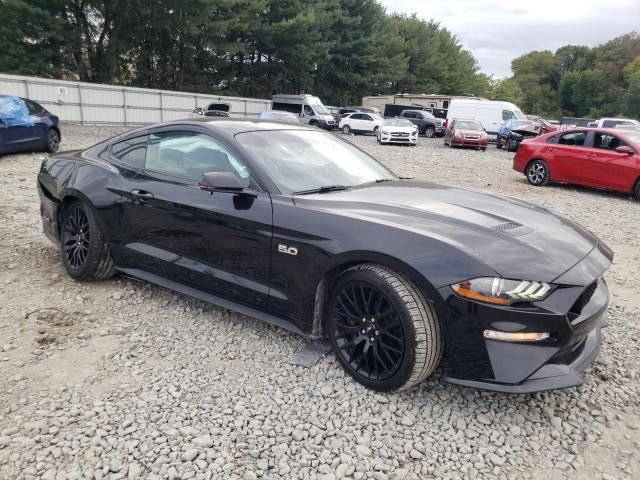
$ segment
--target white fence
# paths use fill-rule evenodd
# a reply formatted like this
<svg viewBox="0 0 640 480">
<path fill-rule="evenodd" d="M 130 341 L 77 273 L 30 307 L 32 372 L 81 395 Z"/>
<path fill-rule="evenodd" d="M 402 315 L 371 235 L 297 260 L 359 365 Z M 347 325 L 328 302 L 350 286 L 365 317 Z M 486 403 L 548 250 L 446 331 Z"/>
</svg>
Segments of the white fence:
<svg viewBox="0 0 640 480">
<path fill-rule="evenodd" d="M 183 119 L 197 107 L 207 108 L 211 103 L 219 103 L 229 105 L 229 112 L 232 117 L 257 117 L 260 112 L 271 109 L 271 100 L 236 97 L 219 96 L 191 93 L 118 86 L 0 74 L 0 94 L 20 96 L 34 100 L 59 117 L 62 121 L 95 124 L 141 124 Z"/>
</svg>

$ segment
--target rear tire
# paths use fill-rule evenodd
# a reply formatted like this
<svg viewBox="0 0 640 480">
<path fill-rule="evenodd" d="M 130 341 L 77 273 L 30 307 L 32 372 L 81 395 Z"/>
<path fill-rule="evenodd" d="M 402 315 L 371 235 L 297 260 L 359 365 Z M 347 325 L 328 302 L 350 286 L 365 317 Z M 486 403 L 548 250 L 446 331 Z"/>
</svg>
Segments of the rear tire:
<svg viewBox="0 0 640 480">
<path fill-rule="evenodd" d="M 549 180 L 549 168 L 545 161 L 538 159 L 530 162 L 527 166 L 525 170 L 525 175 L 528 183 L 534 186 L 543 186 L 547 184 Z"/>
<path fill-rule="evenodd" d="M 46 151 L 49 153 L 54 153 L 58 151 L 60 144 L 60 135 L 56 129 L 50 128 L 47 134 L 47 140 Z"/>
<path fill-rule="evenodd" d="M 351 129 L 349 125 L 344 125 L 342 128 L 342 132 L 347 135 L 351 134 Z"/>
<path fill-rule="evenodd" d="M 433 138 L 436 136 L 436 132 L 434 127 L 427 127 L 425 130 L 425 136 L 428 138 Z"/>
<path fill-rule="evenodd" d="M 635 199 L 639 201 L 640 201 L 640 180 L 639 178 L 636 182 L 635 186 L 632 193 Z"/>
<path fill-rule="evenodd" d="M 325 328 L 337 358 L 343 367 L 355 380 L 373 390 L 385 392 L 406 389 L 419 383 L 431 374 L 440 362 L 444 347 L 439 321 L 434 308 L 411 283 L 398 274 L 384 267 L 373 264 L 362 264 L 350 268 L 340 275 L 331 290 L 325 317 Z"/>
<path fill-rule="evenodd" d="M 114 268 L 112 255 L 92 209 L 82 201 L 76 201 L 65 209 L 62 215 L 62 229 L 60 239 L 60 248 L 63 264 L 69 275 L 76 280 L 104 280 L 113 276 Z"/>
</svg>

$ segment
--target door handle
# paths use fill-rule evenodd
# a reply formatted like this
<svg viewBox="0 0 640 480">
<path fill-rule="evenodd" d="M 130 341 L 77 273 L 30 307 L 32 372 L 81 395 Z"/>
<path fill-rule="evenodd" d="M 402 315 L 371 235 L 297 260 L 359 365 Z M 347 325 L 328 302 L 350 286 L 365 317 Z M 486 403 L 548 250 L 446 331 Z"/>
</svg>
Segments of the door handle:
<svg viewBox="0 0 640 480">
<path fill-rule="evenodd" d="M 138 198 L 141 201 L 148 201 L 154 198 L 154 194 L 143 190 L 135 189 L 130 192 L 133 196 Z"/>
</svg>

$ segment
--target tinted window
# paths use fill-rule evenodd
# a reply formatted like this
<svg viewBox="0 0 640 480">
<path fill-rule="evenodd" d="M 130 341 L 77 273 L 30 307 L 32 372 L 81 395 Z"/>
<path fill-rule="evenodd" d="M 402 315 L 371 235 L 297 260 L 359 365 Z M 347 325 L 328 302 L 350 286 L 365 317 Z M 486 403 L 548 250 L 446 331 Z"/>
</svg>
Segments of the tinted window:
<svg viewBox="0 0 640 480">
<path fill-rule="evenodd" d="M 349 118 L 357 120 L 361 120 L 363 119 L 363 115 L 358 113 L 353 113 L 355 114 L 351 114 Z"/>
<path fill-rule="evenodd" d="M 26 105 L 30 115 L 42 113 L 45 109 L 40 105 L 35 102 L 28 99 L 23 99 Z"/>
<path fill-rule="evenodd" d="M 618 137 L 605 133 L 595 133 L 594 138 L 594 142 L 593 146 L 594 148 L 614 150 L 620 146 L 622 146 L 625 144 Z"/>
<path fill-rule="evenodd" d="M 134 167 L 142 169 L 144 168 L 147 148 L 148 135 L 145 135 L 113 144 L 111 151 L 112 155 L 122 162 Z"/>
<path fill-rule="evenodd" d="M 331 134 L 306 130 L 283 130 L 279 131 L 261 131 L 241 133 L 236 136 L 237 140 L 252 157 L 255 162 L 260 164 L 276 184 L 280 191 L 285 194 L 326 186 L 335 185 L 351 186 L 372 182 L 379 179 L 394 179 L 394 175 L 370 156 L 354 146 L 350 142 L 344 141 Z"/>
<path fill-rule="evenodd" d="M 579 146 L 583 146 L 588 133 L 580 131 L 581 132 L 572 132 L 563 134 L 559 137 L 558 144 Z"/>
<path fill-rule="evenodd" d="M 407 118 L 416 118 L 415 114 L 413 112 L 409 112 L 405 111 L 401 113 L 401 115 Z"/>
<path fill-rule="evenodd" d="M 373 119 L 370 115 L 366 114 L 362 114 L 362 119 L 368 121 L 372 121 Z"/>
<path fill-rule="evenodd" d="M 304 105 L 304 113 L 308 115 L 315 115 L 315 113 L 313 109 L 309 106 L 308 105 Z"/>
<path fill-rule="evenodd" d="M 247 168 L 238 160 L 220 143 L 207 135 L 193 132 L 174 131 L 172 132 L 164 132 L 150 135 L 147 151 L 145 169 L 152 171 L 174 176 L 184 177 L 196 181 L 200 180 L 203 174 L 209 172 L 232 172 L 238 177 L 246 188 L 250 183 L 250 174 Z"/>
</svg>

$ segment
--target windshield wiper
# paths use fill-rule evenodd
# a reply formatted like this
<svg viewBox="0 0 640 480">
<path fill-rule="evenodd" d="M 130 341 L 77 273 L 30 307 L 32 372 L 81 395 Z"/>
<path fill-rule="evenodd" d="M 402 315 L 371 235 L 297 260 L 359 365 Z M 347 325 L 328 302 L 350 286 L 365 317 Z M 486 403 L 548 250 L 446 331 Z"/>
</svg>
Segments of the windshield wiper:
<svg viewBox="0 0 640 480">
<path fill-rule="evenodd" d="M 331 185 L 329 186 L 322 186 L 317 188 L 293 192 L 292 195 L 303 195 L 317 193 L 325 193 L 335 191 L 340 191 L 345 190 L 352 187 L 341 185 Z"/>
<path fill-rule="evenodd" d="M 376 178 L 375 183 L 380 183 L 393 181 L 393 179 L 386 178 L 380 178 L 382 179 L 377 179 Z"/>
</svg>

